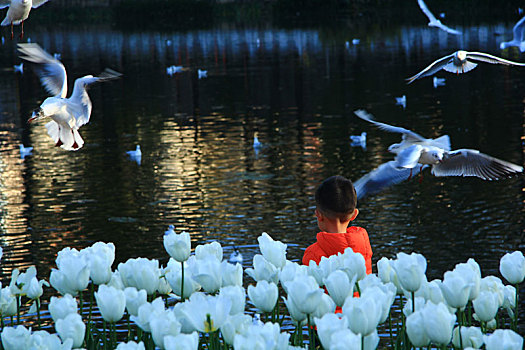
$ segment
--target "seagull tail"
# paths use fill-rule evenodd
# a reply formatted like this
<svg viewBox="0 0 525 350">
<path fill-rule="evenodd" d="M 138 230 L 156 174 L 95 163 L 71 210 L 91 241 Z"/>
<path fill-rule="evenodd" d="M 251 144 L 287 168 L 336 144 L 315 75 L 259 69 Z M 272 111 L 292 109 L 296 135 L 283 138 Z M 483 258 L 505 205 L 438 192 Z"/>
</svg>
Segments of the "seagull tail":
<svg viewBox="0 0 525 350">
<path fill-rule="evenodd" d="M 66 150 L 71 150 L 75 151 L 79 149 L 84 145 L 84 141 L 76 129 L 72 129 L 67 127 L 61 127 L 54 121 L 50 121 L 45 125 L 49 135 L 54 141 L 56 146 L 59 146 Z"/>
<path fill-rule="evenodd" d="M 460 74 L 461 73 L 465 73 L 473 69 L 477 66 L 477 64 L 469 61 L 468 61 L 461 67 L 456 66 L 452 63 L 450 63 L 444 66 L 443 69 L 449 72 L 454 73 Z"/>
</svg>

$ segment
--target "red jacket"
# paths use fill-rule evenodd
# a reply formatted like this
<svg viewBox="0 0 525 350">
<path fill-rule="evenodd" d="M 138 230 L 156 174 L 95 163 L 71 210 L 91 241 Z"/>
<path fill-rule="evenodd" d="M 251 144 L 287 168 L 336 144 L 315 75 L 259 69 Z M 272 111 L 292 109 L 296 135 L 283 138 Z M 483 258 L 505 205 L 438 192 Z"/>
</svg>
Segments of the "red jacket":
<svg viewBox="0 0 525 350">
<path fill-rule="evenodd" d="M 372 264 L 371 259 L 373 255 L 368 235 L 365 229 L 360 227 L 352 226 L 347 228 L 347 233 L 335 233 L 319 232 L 317 235 L 317 242 L 309 246 L 305 251 L 302 261 L 304 265 L 308 265 L 311 260 L 315 261 L 318 265 L 324 255 L 325 258 L 338 253 L 343 253 L 346 248 L 350 247 L 353 251 L 362 254 L 365 260 L 366 270 L 367 275 L 372 273 Z"/>
</svg>

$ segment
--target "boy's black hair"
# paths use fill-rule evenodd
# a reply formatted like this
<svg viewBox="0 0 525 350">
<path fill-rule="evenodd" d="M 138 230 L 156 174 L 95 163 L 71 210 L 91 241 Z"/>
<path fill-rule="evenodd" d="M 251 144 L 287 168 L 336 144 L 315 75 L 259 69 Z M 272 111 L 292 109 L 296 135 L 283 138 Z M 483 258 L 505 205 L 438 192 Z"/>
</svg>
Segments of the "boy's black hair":
<svg viewBox="0 0 525 350">
<path fill-rule="evenodd" d="M 348 220 L 355 210 L 357 202 L 357 197 L 355 189 L 351 181 L 343 176 L 336 175 L 328 178 L 318 187 L 315 193 L 315 199 L 318 210 L 324 215 L 331 219 L 337 218 L 342 221 Z"/>
</svg>

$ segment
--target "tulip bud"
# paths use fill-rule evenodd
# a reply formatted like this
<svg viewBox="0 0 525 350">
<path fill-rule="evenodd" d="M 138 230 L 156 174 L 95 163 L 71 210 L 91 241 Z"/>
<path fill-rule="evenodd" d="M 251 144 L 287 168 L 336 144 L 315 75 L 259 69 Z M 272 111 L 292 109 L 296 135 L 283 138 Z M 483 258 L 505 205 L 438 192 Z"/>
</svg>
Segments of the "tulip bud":
<svg viewBox="0 0 525 350">
<path fill-rule="evenodd" d="M 1 335 L 2 343 L 4 350 L 12 350 L 29 349 L 31 337 L 31 331 L 22 325 L 19 325 L 15 327 L 6 327 L 2 330 Z"/>
<path fill-rule="evenodd" d="M 56 323 L 58 319 L 63 319 L 68 315 L 72 313 L 76 313 L 78 308 L 76 299 L 73 298 L 69 293 L 64 296 L 59 298 L 52 296 L 48 308 L 52 318 L 55 323 Z"/>
<path fill-rule="evenodd" d="M 324 284 L 330 296 L 333 300 L 337 306 L 342 307 L 347 297 L 353 295 L 354 288 L 357 277 L 355 274 L 350 282 L 350 280 L 347 273 L 346 273 L 341 270 L 334 270 L 328 277 L 324 279 Z"/>
<path fill-rule="evenodd" d="M 499 308 L 498 296 L 494 293 L 486 290 L 482 290 L 479 294 L 477 298 L 473 300 L 473 306 L 476 314 L 481 321 L 486 322 L 490 321 L 495 318 Z"/>
<path fill-rule="evenodd" d="M 126 301 L 126 308 L 129 314 L 136 316 L 138 315 L 138 308 L 143 304 L 147 303 L 147 294 L 145 290 L 138 290 L 134 287 L 128 287 L 124 289 Z"/>
<path fill-rule="evenodd" d="M 417 311 L 410 314 L 406 319 L 406 331 L 411 343 L 415 347 L 425 347 L 430 344 L 430 340 L 425 331 L 425 327 L 423 327 L 423 314 L 421 311 Z"/>
<path fill-rule="evenodd" d="M 170 335 L 164 336 L 164 349 L 169 350 L 197 350 L 199 343 L 199 336 L 197 332 L 194 332 L 190 334 L 179 334 L 175 336 Z"/>
<path fill-rule="evenodd" d="M 500 263 L 499 269 L 504 278 L 510 283 L 514 285 L 521 283 L 525 277 L 525 257 L 521 251 L 514 251 L 516 252 L 506 254 L 501 258 Z"/>
<path fill-rule="evenodd" d="M 126 297 L 124 291 L 111 287 L 104 285 L 100 285 L 97 292 L 94 293 L 97 305 L 99 309 L 104 320 L 110 323 L 114 323 L 120 320 L 123 316 L 126 304 Z"/>
<path fill-rule="evenodd" d="M 475 349 L 479 349 L 483 344 L 483 334 L 479 327 L 467 327 L 464 326 L 460 327 L 456 327 L 453 332 L 452 343 L 455 348 L 461 348 L 462 343 L 463 349 L 470 347 Z M 461 334 L 461 341 L 460 338 L 460 332 Z"/>
<path fill-rule="evenodd" d="M 138 343 L 137 343 L 133 341 L 128 341 L 130 342 L 125 342 L 119 343 L 115 349 L 116 350 L 145 350 L 145 347 L 143 342 L 142 341 Z"/>
<path fill-rule="evenodd" d="M 265 232 L 263 232 L 262 235 L 257 238 L 262 255 L 271 263 L 278 268 L 284 268 L 286 261 L 286 251 L 287 245 L 279 241 L 275 241 Z"/>
<path fill-rule="evenodd" d="M 490 335 L 484 335 L 483 338 L 486 348 L 486 350 L 497 350 L 501 349 L 518 350 L 523 350 L 523 337 L 517 333 L 509 329 L 497 329 Z"/>
<path fill-rule="evenodd" d="M 85 326 L 80 315 L 75 313 L 71 313 L 63 319 L 58 319 L 55 324 L 55 328 L 62 341 L 66 342 L 66 339 L 73 339 L 73 348 L 78 348 L 82 345 L 85 335 Z"/>
<path fill-rule="evenodd" d="M 189 258 L 191 251 L 191 242 L 189 233 L 185 231 L 179 234 L 175 233 L 171 224 L 170 227 L 165 233 L 163 239 L 164 246 L 169 255 L 174 259 L 179 262 L 185 261 Z"/>
<path fill-rule="evenodd" d="M 441 303 L 439 304 L 435 304 L 429 301 L 421 310 L 424 328 L 427 335 L 432 342 L 438 345 L 448 345 L 451 339 L 454 325 L 456 320 L 456 316 L 450 313 L 445 304 Z"/>
<path fill-rule="evenodd" d="M 413 253 L 409 255 L 404 253 L 397 253 L 397 259 L 392 262 L 393 267 L 396 272 L 397 276 L 401 285 L 406 291 L 413 292 L 417 291 L 421 286 L 426 270 L 426 259 L 421 254 Z"/>
<path fill-rule="evenodd" d="M 253 304 L 260 310 L 267 313 L 272 312 L 277 302 L 278 294 L 278 289 L 277 285 L 272 282 L 268 282 L 264 280 L 260 280 L 262 281 L 257 282 L 256 286 L 250 285 L 248 287 L 248 295 Z"/>
</svg>

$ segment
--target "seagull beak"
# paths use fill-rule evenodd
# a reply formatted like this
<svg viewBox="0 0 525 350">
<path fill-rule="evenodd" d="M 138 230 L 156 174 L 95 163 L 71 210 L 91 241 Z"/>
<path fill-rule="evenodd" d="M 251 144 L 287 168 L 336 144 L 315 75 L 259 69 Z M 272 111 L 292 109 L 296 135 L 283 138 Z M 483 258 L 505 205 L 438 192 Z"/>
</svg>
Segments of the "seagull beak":
<svg viewBox="0 0 525 350">
<path fill-rule="evenodd" d="M 26 122 L 31 123 L 44 117 L 45 117 L 44 113 L 41 107 L 37 110 L 33 111 L 32 115 L 28 120 L 28 121 Z"/>
</svg>

